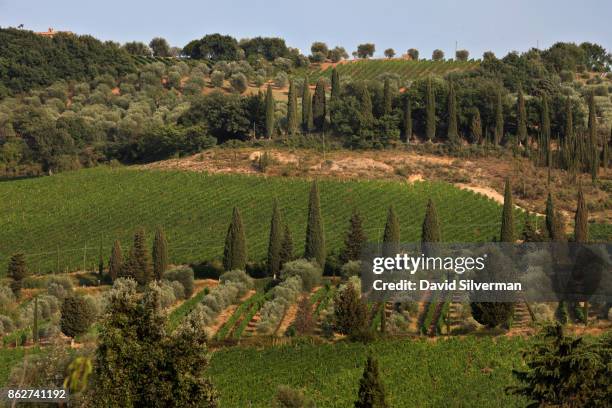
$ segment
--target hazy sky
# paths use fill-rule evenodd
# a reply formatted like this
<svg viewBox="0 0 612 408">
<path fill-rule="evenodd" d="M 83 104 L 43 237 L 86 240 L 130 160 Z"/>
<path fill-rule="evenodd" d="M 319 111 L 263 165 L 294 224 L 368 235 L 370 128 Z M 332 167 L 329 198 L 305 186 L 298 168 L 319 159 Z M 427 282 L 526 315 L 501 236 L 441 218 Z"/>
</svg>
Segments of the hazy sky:
<svg viewBox="0 0 612 408">
<path fill-rule="evenodd" d="M 174 0 L 168 1 L 92 0 L 0 0 L 0 27 L 24 25 L 26 29 L 42 31 L 50 27 L 82 34 L 91 34 L 101 39 L 122 42 L 137 40 L 148 42 L 154 36 L 164 36 L 172 45 L 183 46 L 192 39 L 199 38 L 205 34 L 219 32 L 239 38 L 258 36 L 277 36 L 286 39 L 287 44 L 308 53 L 312 41 L 324 41 L 330 46 L 343 45 L 350 54 L 361 42 L 375 42 L 377 55 L 382 55 L 383 50 L 390 47 L 401 53 L 412 47 L 419 49 L 422 56 L 430 57 L 433 49 L 440 48 L 449 56 L 453 56 L 456 40 L 461 48 L 469 49 L 472 56 L 480 57 L 485 50 L 492 50 L 498 55 L 503 55 L 512 50 L 524 51 L 539 44 L 542 49 L 557 41 L 598 42 L 610 51 L 612 47 L 612 0 L 590 0 L 583 2 L 572 0 L 420 0 L 416 1 L 370 0 L 306 0 L 302 1 L 280 0 Z"/>
</svg>

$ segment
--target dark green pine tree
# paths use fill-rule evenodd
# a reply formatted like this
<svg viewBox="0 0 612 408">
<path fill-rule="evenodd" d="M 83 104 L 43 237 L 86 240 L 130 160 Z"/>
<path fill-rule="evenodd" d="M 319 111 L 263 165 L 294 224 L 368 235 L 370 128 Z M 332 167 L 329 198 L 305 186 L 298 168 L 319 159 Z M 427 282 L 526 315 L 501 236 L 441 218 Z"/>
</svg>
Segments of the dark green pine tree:
<svg viewBox="0 0 612 408">
<path fill-rule="evenodd" d="M 289 86 L 287 108 L 287 134 L 292 135 L 296 134 L 298 128 L 297 105 L 297 95 L 295 87 L 293 80 L 291 80 Z"/>
<path fill-rule="evenodd" d="M 312 131 L 314 122 L 313 121 L 312 102 L 312 98 L 309 86 L 308 77 L 305 77 L 302 95 L 302 127 L 304 131 L 308 133 L 308 132 Z"/>
<path fill-rule="evenodd" d="M 383 114 L 386 115 L 391 114 L 392 110 L 392 98 L 393 98 L 390 81 L 389 78 L 385 78 L 384 82 L 383 97 Z"/>
<path fill-rule="evenodd" d="M 103 255 L 102 246 L 100 246 L 99 249 L 98 269 L 98 275 L 101 280 L 104 274 L 104 260 Z"/>
<path fill-rule="evenodd" d="M 115 240 L 112 248 L 111 255 L 109 262 L 109 275 L 112 281 L 115 281 L 121 274 L 123 266 L 123 259 L 121 247 L 119 240 Z"/>
<path fill-rule="evenodd" d="M 33 343 L 37 344 L 39 340 L 39 331 L 38 322 L 39 316 L 38 297 L 37 295 L 34 299 L 34 311 L 32 333 Z"/>
<path fill-rule="evenodd" d="M 237 270 L 244 270 L 246 265 L 247 257 L 247 250 L 245 232 L 240 212 L 238 208 L 234 207 L 232 215 L 232 219 L 227 232 L 225 243 L 223 261 L 223 266 L 226 271 Z"/>
<path fill-rule="evenodd" d="M 514 207 L 512 195 L 511 186 L 509 178 L 506 178 L 505 184 L 504 197 L 504 202 L 502 214 L 501 231 L 501 242 L 511 243 L 515 242 L 514 211 Z"/>
<path fill-rule="evenodd" d="M 310 191 L 308 210 L 308 221 L 306 233 L 305 254 L 305 259 L 315 259 L 323 269 L 325 264 L 326 254 L 324 231 L 321 214 L 319 189 L 317 181 L 313 181 Z"/>
<path fill-rule="evenodd" d="M 566 100 L 566 115 L 565 130 L 564 128 L 565 134 L 566 141 L 573 142 L 574 138 L 573 114 L 572 102 L 570 97 L 568 96 Z"/>
<path fill-rule="evenodd" d="M 482 127 L 480 111 L 476 107 L 473 115 L 470 126 L 470 130 L 472 135 L 472 141 L 479 144 L 483 142 L 482 131 Z"/>
<path fill-rule="evenodd" d="M 279 257 L 280 261 L 279 265 L 279 269 L 282 269 L 283 265 L 287 262 L 294 260 L 294 251 L 292 235 L 288 224 L 285 224 L 284 230 L 281 247 L 279 253 Z"/>
<path fill-rule="evenodd" d="M 563 221 L 559 212 L 555 210 L 553 198 L 551 193 L 549 192 L 547 199 L 546 208 L 545 221 L 547 233 L 548 238 L 552 241 L 557 242 L 561 242 L 565 240 Z"/>
<path fill-rule="evenodd" d="M 386 400 L 385 389 L 380 379 L 380 375 L 377 360 L 370 356 L 367 359 L 365 368 L 359 384 L 358 398 L 355 404 L 355 408 L 387 408 L 389 406 Z"/>
<path fill-rule="evenodd" d="M 151 258 L 146 246 L 146 237 L 144 228 L 140 228 L 134 233 L 133 245 L 130 251 L 128 259 L 124 264 L 122 270 L 122 276 L 131 277 L 135 279 L 140 285 L 147 285 L 153 278 L 153 272 Z"/>
<path fill-rule="evenodd" d="M 575 222 L 574 241 L 578 243 L 588 243 L 588 211 L 582 189 L 580 187 L 578 194 L 577 207 L 575 215 Z"/>
<path fill-rule="evenodd" d="M 272 89 L 271 85 L 268 85 L 265 98 L 266 115 L 265 119 L 266 135 L 268 138 L 272 138 L 275 128 L 275 101 L 273 96 Z"/>
<path fill-rule="evenodd" d="M 447 138 L 449 142 L 455 144 L 459 142 L 458 126 L 457 119 L 456 92 L 455 94 L 454 84 L 452 80 L 449 80 L 448 107 L 448 121 Z"/>
<path fill-rule="evenodd" d="M 321 77 L 316 84 L 314 95 L 313 97 L 312 110 L 314 124 L 317 131 L 323 131 L 325 126 L 326 114 L 325 80 Z"/>
<path fill-rule="evenodd" d="M 152 253 L 153 257 L 153 269 L 154 275 L 156 280 L 161 280 L 168 267 L 168 253 L 167 242 L 164 231 L 161 227 L 158 227 L 155 236 L 154 240 Z"/>
<path fill-rule="evenodd" d="M 527 116 L 526 112 L 525 101 L 522 89 L 518 89 L 517 108 L 517 141 L 523 144 L 527 144 Z"/>
<path fill-rule="evenodd" d="M 338 73 L 336 68 L 334 67 L 332 71 L 331 84 L 330 108 L 330 121 L 333 126 L 334 122 L 334 110 L 336 105 L 340 98 L 340 81 Z"/>
<path fill-rule="evenodd" d="M 435 95 L 433 89 L 431 76 L 427 80 L 426 97 L 426 136 L 428 141 L 432 141 L 435 137 L 436 133 L 436 124 L 435 101 Z"/>
<path fill-rule="evenodd" d="M 422 226 L 422 230 L 421 241 L 424 243 L 436 243 L 441 242 L 441 236 L 440 225 L 438 219 L 437 213 L 434 202 L 430 198 L 427 205 L 425 217 Z"/>
<path fill-rule="evenodd" d="M 384 256 L 389 257 L 393 256 L 399 252 L 400 234 L 400 228 L 399 221 L 393 206 L 391 205 L 388 210 L 386 223 L 384 228 L 383 241 L 384 246 L 383 248 Z"/>
<path fill-rule="evenodd" d="M 268 275 L 276 278 L 280 270 L 281 262 L 280 254 L 283 242 L 282 231 L 282 224 L 281 215 L 276 198 L 273 203 L 272 216 L 270 224 L 270 229 L 268 251 L 267 257 Z"/>
<path fill-rule="evenodd" d="M 406 97 L 404 102 L 403 123 L 404 139 L 407 144 L 412 137 L 413 132 L 412 109 L 412 102 L 410 97 Z"/>
<path fill-rule="evenodd" d="M 12 255 L 9 261 L 7 273 L 7 276 L 12 279 L 10 286 L 14 294 L 19 297 L 22 286 L 22 282 L 29 274 L 26 263 L 25 259 L 25 255 L 23 252 L 19 252 Z"/>
<path fill-rule="evenodd" d="M 367 237 L 363 228 L 363 223 L 360 215 L 356 209 L 354 208 L 349 222 L 349 228 L 345 240 L 345 247 L 342 253 L 342 258 L 343 262 L 354 261 L 360 260 L 363 248 L 367 241 Z"/>
<path fill-rule="evenodd" d="M 495 122 L 494 141 L 495 145 L 499 145 L 502 141 L 504 130 L 503 104 L 501 91 L 498 91 L 497 94 L 496 113 Z"/>
</svg>

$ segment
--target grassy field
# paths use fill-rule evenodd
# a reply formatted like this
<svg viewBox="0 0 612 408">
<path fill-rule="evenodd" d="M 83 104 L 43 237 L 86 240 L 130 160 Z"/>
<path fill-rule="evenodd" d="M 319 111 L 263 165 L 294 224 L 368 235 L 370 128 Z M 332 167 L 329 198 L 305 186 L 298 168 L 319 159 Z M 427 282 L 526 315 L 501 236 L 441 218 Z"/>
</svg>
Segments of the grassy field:
<svg viewBox="0 0 612 408">
<path fill-rule="evenodd" d="M 526 405 L 526 401 L 517 397 L 505 395 L 504 388 L 513 383 L 511 370 L 520 364 L 520 353 L 528 341 L 522 338 L 465 337 L 432 342 L 428 340 L 396 340 L 380 341 L 367 345 L 356 343 L 342 343 L 314 346 L 308 345 L 276 347 L 261 350 L 253 348 L 232 348 L 215 352 L 212 358 L 209 374 L 220 393 L 222 405 L 226 407 L 269 407 L 278 386 L 283 384 L 301 388 L 315 399 L 317 405 L 331 408 L 352 406 L 357 394 L 358 384 L 368 352 L 378 358 L 382 378 L 386 387 L 390 405 L 394 407 L 518 407 Z"/>
<path fill-rule="evenodd" d="M 240 207 L 247 234 L 249 257 L 255 260 L 265 259 L 272 202 L 276 196 L 291 228 L 297 253 L 302 251 L 306 226 L 307 202 L 310 181 L 301 179 L 273 178 L 233 175 L 209 175 L 191 172 L 98 168 L 50 176 L 1 183 L 0 211 L 3 215 L 0 237 L 1 272 L 4 272 L 8 257 L 17 250 L 24 250 L 31 270 L 39 273 L 95 267 L 100 251 L 107 260 L 114 239 L 120 239 L 126 251 L 134 231 L 140 225 L 148 229 L 150 238 L 155 227 L 160 225 L 165 228 L 169 243 L 170 260 L 176 264 L 222 257 L 224 239 L 234 204 Z M 394 204 L 401 223 L 401 239 L 407 242 L 418 240 L 427 200 L 430 196 L 436 203 L 442 227 L 443 240 L 456 242 L 487 241 L 499 233 L 501 207 L 488 198 L 444 183 L 418 182 L 414 184 L 386 181 L 341 181 L 325 180 L 320 182 L 322 211 L 328 250 L 338 250 L 342 245 L 350 214 L 354 206 L 363 214 L 365 229 L 370 240 L 377 241 L 382 235 L 388 206 Z"/>
<path fill-rule="evenodd" d="M 462 71 L 474 69 L 480 65 L 479 61 L 443 61 L 445 62 L 424 60 L 420 61 L 400 60 L 390 60 L 376 59 L 374 60 L 363 60 L 338 64 L 336 67 L 339 74 L 342 78 L 356 80 L 372 80 L 377 79 L 380 75 L 385 73 L 398 75 L 404 81 L 414 80 L 426 77 L 430 75 L 435 75 L 442 76 L 451 71 Z M 332 67 L 310 73 L 310 78 L 313 83 L 321 76 L 331 78 Z"/>
</svg>

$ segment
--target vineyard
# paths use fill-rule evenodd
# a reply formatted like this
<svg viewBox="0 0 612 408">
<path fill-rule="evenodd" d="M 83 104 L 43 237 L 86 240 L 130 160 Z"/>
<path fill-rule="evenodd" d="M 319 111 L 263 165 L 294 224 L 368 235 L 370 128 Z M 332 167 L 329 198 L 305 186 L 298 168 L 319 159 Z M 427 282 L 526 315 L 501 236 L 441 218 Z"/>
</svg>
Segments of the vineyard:
<svg viewBox="0 0 612 408">
<path fill-rule="evenodd" d="M 440 340 L 433 342 L 425 340 L 395 340 L 379 341 L 366 345 L 359 343 L 344 343 L 271 347 L 263 349 L 239 347 L 219 350 L 213 354 L 209 373 L 220 393 L 222 406 L 243 407 L 269 407 L 278 385 L 288 385 L 303 389 L 307 395 L 312 396 L 318 406 L 333 407 L 347 407 L 353 404 L 366 357 L 370 353 L 378 358 L 390 406 L 401 407 L 467 406 L 496 407 L 517 407 L 526 405 L 526 400 L 505 395 L 504 388 L 513 383 L 511 370 L 520 364 L 520 353 L 529 341 L 521 337 L 502 338 L 480 337 L 465 337 Z"/>
<path fill-rule="evenodd" d="M 336 68 L 340 76 L 345 79 L 360 80 L 373 80 L 378 78 L 383 74 L 390 74 L 397 75 L 401 81 L 410 81 L 426 77 L 430 75 L 442 76 L 453 71 L 463 71 L 475 69 L 480 65 L 479 61 L 437 61 L 423 60 L 419 61 L 401 60 L 359 60 L 336 65 Z M 332 66 L 328 68 L 311 73 L 310 79 L 314 83 L 320 77 L 324 77 L 331 78 Z"/>
<path fill-rule="evenodd" d="M 150 233 L 159 225 L 165 228 L 169 243 L 169 254 L 171 263 L 190 263 L 221 257 L 226 233 L 233 205 L 240 207 L 245 225 L 249 258 L 258 261 L 265 258 L 273 197 L 277 198 L 294 237 L 297 253 L 302 253 L 307 213 L 307 199 L 310 181 L 302 179 L 270 178 L 235 175 L 213 175 L 176 171 L 140 171 L 129 169 L 100 167 L 55 176 L 0 183 L 3 199 L 0 203 L 3 218 L 0 230 L 0 261 L 3 274 L 10 254 L 20 250 L 26 251 L 26 259 L 33 273 L 59 272 L 95 268 L 101 254 L 107 260 L 114 239 L 120 239 L 126 251 L 136 228 L 143 225 Z M 355 207 L 361 212 L 369 241 L 381 240 L 388 207 L 393 204 L 400 219 L 402 241 L 419 241 L 426 202 L 430 197 L 436 202 L 444 240 L 454 242 L 489 241 L 499 234 L 501 206 L 486 197 L 439 182 L 419 182 L 410 184 L 388 181 L 346 181 L 324 180 L 320 182 L 322 208 L 328 252 L 337 252 L 341 247 L 351 211 Z M 517 228 L 521 230 L 524 217 L 518 215 Z"/>
</svg>

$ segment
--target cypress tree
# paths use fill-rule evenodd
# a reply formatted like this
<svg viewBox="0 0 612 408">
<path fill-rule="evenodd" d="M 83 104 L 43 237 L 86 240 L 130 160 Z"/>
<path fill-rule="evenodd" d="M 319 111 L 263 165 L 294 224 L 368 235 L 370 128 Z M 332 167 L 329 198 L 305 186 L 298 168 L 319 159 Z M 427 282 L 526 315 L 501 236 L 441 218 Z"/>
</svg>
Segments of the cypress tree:
<svg viewBox="0 0 612 408">
<path fill-rule="evenodd" d="M 521 88 L 518 90 L 517 107 L 517 117 L 518 121 L 517 126 L 517 134 L 518 142 L 525 144 L 527 143 L 527 119 L 524 96 Z"/>
<path fill-rule="evenodd" d="M 369 122 L 373 121 L 374 117 L 373 118 L 372 102 L 368 88 L 364 85 L 361 95 L 361 111 L 362 117 L 364 121 Z"/>
<path fill-rule="evenodd" d="M 308 210 L 308 221 L 306 233 L 305 256 L 306 259 L 315 259 L 323 269 L 324 268 L 326 255 L 324 231 L 321 215 L 319 189 L 317 181 L 313 181 L 310 191 Z"/>
<path fill-rule="evenodd" d="M 456 98 L 454 86 L 453 81 L 449 79 L 448 109 L 448 123 L 447 138 L 449 142 L 454 143 L 458 143 L 458 130 L 457 115 Z"/>
<path fill-rule="evenodd" d="M 331 84 L 330 108 L 330 122 L 334 125 L 334 111 L 336 103 L 339 101 L 340 95 L 340 81 L 338 73 L 336 68 L 334 67 L 332 71 Z"/>
<path fill-rule="evenodd" d="M 227 232 L 225 243 L 223 261 L 224 270 L 229 271 L 237 269 L 240 270 L 244 270 L 246 265 L 247 255 L 247 251 L 245 233 L 239 209 L 234 207 L 232 215 L 232 219 Z"/>
<path fill-rule="evenodd" d="M 496 114 L 495 123 L 494 141 L 495 145 L 499 145 L 502 139 L 504 130 L 504 121 L 503 112 L 502 95 L 500 89 L 497 94 Z"/>
<path fill-rule="evenodd" d="M 567 141 L 573 141 L 574 137 L 573 114 L 573 112 L 571 98 L 568 96 L 566 100 L 566 114 L 565 133 L 565 137 Z"/>
<path fill-rule="evenodd" d="M 609 161 L 609 149 L 610 139 L 612 139 L 612 126 L 611 128 L 611 133 L 610 138 L 606 139 L 604 139 L 602 150 L 602 166 L 604 169 L 608 169 Z"/>
<path fill-rule="evenodd" d="M 545 220 L 548 237 L 552 239 L 554 235 L 554 220 L 555 216 L 553 199 L 551 193 L 549 192 L 547 197 L 546 208 Z"/>
<path fill-rule="evenodd" d="M 582 189 L 580 187 L 578 194 L 577 207 L 575 215 L 575 224 L 574 239 L 576 243 L 588 243 L 588 211 L 584 197 Z"/>
<path fill-rule="evenodd" d="M 598 170 L 599 164 L 599 153 L 597 143 L 597 134 L 596 111 L 594 93 L 595 92 L 591 91 L 588 97 L 588 106 L 589 110 L 588 121 L 588 141 L 590 148 L 588 153 L 589 155 L 589 168 L 593 181 L 596 181 L 597 177 Z"/>
<path fill-rule="evenodd" d="M 435 97 L 432 85 L 431 77 L 428 77 L 427 81 L 426 96 L 426 136 L 428 141 L 432 141 L 435 137 L 436 131 L 436 125 L 435 102 Z"/>
<path fill-rule="evenodd" d="M 39 339 L 38 320 L 38 297 L 37 295 L 34 299 L 34 308 L 33 325 L 32 332 L 33 336 L 32 336 L 34 344 L 38 343 Z"/>
<path fill-rule="evenodd" d="M 120 276 L 123 265 L 123 260 L 121 248 L 119 240 L 115 240 L 112 248 L 111 255 L 109 262 L 109 275 L 112 281 L 114 281 Z"/>
<path fill-rule="evenodd" d="M 354 208 L 349 222 L 349 228 L 345 240 L 345 247 L 342 254 L 342 259 L 344 262 L 360 260 L 361 256 L 362 250 L 367 241 L 367 237 L 363 229 L 363 225 L 362 220 L 357 210 Z"/>
<path fill-rule="evenodd" d="M 302 127 L 305 132 L 310 132 L 313 128 L 313 124 L 312 99 L 311 95 L 308 80 L 308 76 L 304 80 L 304 84 L 302 96 Z"/>
<path fill-rule="evenodd" d="M 386 408 L 389 406 L 386 400 L 385 391 L 384 387 L 379 377 L 378 361 L 369 355 L 361 380 L 359 384 L 358 398 L 355 404 L 355 408 Z"/>
<path fill-rule="evenodd" d="M 273 137 L 275 126 L 275 101 L 273 96 L 271 84 L 268 84 L 265 99 L 266 112 L 265 123 L 266 131 L 266 135 L 269 139 Z"/>
<path fill-rule="evenodd" d="M 296 133 L 298 124 L 297 111 L 297 97 L 295 88 L 293 80 L 291 80 L 289 86 L 287 108 L 287 134 L 292 135 Z"/>
<path fill-rule="evenodd" d="M 471 125 L 470 127 L 473 140 L 474 143 L 482 143 L 482 128 L 480 111 L 476 108 L 471 121 Z"/>
<path fill-rule="evenodd" d="M 412 103 L 410 97 L 406 97 L 404 103 L 403 127 L 404 133 L 405 142 L 408 143 L 412 136 L 413 131 L 412 112 Z"/>
<path fill-rule="evenodd" d="M 501 230 L 501 242 L 513 243 L 515 240 L 514 219 L 513 206 L 514 208 L 510 181 L 507 177 L 505 183 L 504 198 L 504 202 L 502 215 Z"/>
<path fill-rule="evenodd" d="M 436 209 L 433 201 L 430 198 L 427 205 L 425 217 L 422 226 L 422 230 L 421 241 L 424 243 L 436 243 L 441 242 L 441 232 Z"/>
<path fill-rule="evenodd" d="M 154 275 L 156 280 L 161 280 L 168 267 L 168 254 L 167 243 L 163 229 L 160 226 L 156 231 L 153 246 L 153 267 Z"/>
<path fill-rule="evenodd" d="M 99 251 L 98 270 L 98 274 L 100 279 L 103 277 L 104 273 L 104 261 L 102 251 L 102 246 L 100 246 Z"/>
<path fill-rule="evenodd" d="M 321 77 L 316 84 L 313 100 L 312 109 L 313 119 L 315 127 L 318 131 L 322 131 L 325 125 L 326 111 L 325 83 L 325 81 Z"/>
<path fill-rule="evenodd" d="M 268 247 L 267 262 L 269 276 L 277 277 L 280 268 L 281 260 L 280 256 L 281 248 L 283 243 L 281 214 L 279 209 L 277 200 L 275 199 L 273 204 L 272 215 L 270 226 L 269 243 Z"/>
<path fill-rule="evenodd" d="M 146 247 L 145 229 L 141 228 L 134 233 L 133 245 L 130 251 L 128 259 L 126 263 L 124 263 L 122 270 L 122 275 L 125 276 L 134 278 L 140 285 L 146 285 L 153 279 L 153 272 L 151 258 Z"/>
<path fill-rule="evenodd" d="M 551 126 L 548 99 L 547 95 L 544 93 L 542 96 L 542 117 L 541 140 L 540 153 L 541 161 L 549 166 L 549 151 L 551 132 Z"/>
<path fill-rule="evenodd" d="M 384 256 L 389 257 L 393 256 L 399 252 L 400 234 L 400 230 L 399 221 L 393 206 L 391 205 L 388 210 L 386 222 L 383 237 L 384 251 Z"/>
<path fill-rule="evenodd" d="M 20 291 L 22 287 L 22 282 L 29 274 L 26 264 L 25 257 L 25 253 L 19 252 L 12 255 L 9 261 L 7 273 L 7 276 L 12 279 L 10 286 L 14 294 L 18 297 L 20 296 Z"/>
<path fill-rule="evenodd" d="M 391 86 L 389 78 L 385 78 L 384 82 L 383 97 L 383 114 L 386 115 L 391 114 L 392 108 L 392 97 Z"/>
<path fill-rule="evenodd" d="M 279 269 L 282 269 L 283 265 L 287 262 L 294 260 L 294 254 L 293 241 L 290 229 L 288 224 L 285 224 L 282 242 L 281 247 L 279 253 Z"/>
</svg>

